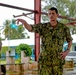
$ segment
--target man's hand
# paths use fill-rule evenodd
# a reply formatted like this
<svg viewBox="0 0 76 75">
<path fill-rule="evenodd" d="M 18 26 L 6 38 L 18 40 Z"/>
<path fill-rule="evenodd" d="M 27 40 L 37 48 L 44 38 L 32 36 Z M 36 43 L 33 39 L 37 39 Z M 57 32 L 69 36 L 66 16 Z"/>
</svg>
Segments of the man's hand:
<svg viewBox="0 0 76 75">
<path fill-rule="evenodd" d="M 22 24 L 23 26 L 24 24 L 24 26 L 28 31 L 32 32 L 32 28 L 25 20 L 21 19 L 17 19 L 16 21 L 18 25 L 20 21 Z"/>
<path fill-rule="evenodd" d="M 65 50 L 67 51 L 62 52 L 59 54 L 61 59 L 64 60 L 62 59 L 66 59 L 64 58 L 68 55 L 69 51 L 70 50 Z"/>
<path fill-rule="evenodd" d="M 16 20 L 17 22 L 18 25 L 20 21 L 23 25 L 25 22 L 25 20 L 21 19 L 18 19 Z"/>
</svg>

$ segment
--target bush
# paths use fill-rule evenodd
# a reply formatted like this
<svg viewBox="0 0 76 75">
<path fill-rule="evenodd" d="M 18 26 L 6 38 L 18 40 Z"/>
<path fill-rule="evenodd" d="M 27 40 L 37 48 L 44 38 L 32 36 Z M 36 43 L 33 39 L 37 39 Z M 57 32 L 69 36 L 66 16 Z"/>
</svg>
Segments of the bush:
<svg viewBox="0 0 76 75">
<path fill-rule="evenodd" d="M 31 56 L 32 52 L 32 49 L 29 45 L 25 44 L 20 44 L 20 45 L 16 47 L 16 52 L 20 57 L 21 55 L 21 51 L 25 51 L 24 52 L 26 56 Z"/>
</svg>

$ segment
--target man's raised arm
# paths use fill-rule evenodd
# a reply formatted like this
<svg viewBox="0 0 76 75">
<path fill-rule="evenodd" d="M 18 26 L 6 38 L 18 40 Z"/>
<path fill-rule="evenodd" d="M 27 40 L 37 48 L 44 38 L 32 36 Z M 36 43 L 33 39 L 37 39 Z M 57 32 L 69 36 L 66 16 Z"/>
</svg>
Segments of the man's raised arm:
<svg viewBox="0 0 76 75">
<path fill-rule="evenodd" d="M 32 32 L 32 28 L 25 20 L 21 19 L 17 19 L 17 23 L 18 25 L 20 21 L 28 31 Z"/>
</svg>

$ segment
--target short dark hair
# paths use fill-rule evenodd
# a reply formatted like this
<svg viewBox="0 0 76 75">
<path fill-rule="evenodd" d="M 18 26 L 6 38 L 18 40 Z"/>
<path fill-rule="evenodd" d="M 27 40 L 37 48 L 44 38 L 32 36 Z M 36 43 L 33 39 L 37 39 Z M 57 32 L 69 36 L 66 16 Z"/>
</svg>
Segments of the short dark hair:
<svg viewBox="0 0 76 75">
<path fill-rule="evenodd" d="M 55 11 L 58 15 L 58 11 L 57 8 L 53 7 L 52 7 L 48 10 L 55 10 Z"/>
</svg>

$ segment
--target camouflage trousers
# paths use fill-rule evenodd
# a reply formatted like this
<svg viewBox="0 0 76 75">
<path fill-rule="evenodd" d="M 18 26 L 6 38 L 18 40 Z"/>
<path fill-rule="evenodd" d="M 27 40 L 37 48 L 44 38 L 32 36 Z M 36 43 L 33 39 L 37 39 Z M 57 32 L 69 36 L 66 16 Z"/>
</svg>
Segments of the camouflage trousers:
<svg viewBox="0 0 76 75">
<path fill-rule="evenodd" d="M 60 66 L 49 66 L 51 67 L 43 65 L 41 66 L 40 64 L 38 67 L 38 75 L 63 75 L 63 68 L 60 64 Z"/>
</svg>

